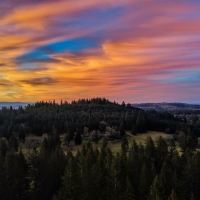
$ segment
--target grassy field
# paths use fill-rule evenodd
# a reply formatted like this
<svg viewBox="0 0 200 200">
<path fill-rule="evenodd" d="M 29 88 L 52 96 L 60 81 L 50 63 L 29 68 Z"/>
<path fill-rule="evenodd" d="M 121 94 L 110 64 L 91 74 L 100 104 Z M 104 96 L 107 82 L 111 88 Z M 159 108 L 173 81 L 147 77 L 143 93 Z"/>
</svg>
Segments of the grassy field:
<svg viewBox="0 0 200 200">
<path fill-rule="evenodd" d="M 138 134 L 135 136 L 132 135 L 130 131 L 126 131 L 126 137 L 128 141 L 129 145 L 131 145 L 134 139 L 138 144 L 145 144 L 146 139 L 149 135 L 154 141 L 160 136 L 161 136 L 166 139 L 167 138 L 171 138 L 174 136 L 167 134 L 166 134 L 162 132 L 149 131 L 148 133 Z M 113 141 L 108 141 L 108 144 L 114 154 L 121 151 L 121 144 L 120 140 L 115 140 Z M 74 146 L 73 145 L 72 149 L 71 149 L 62 143 L 62 147 L 65 152 L 70 149 L 73 153 L 74 154 L 79 150 L 81 150 L 83 144 L 87 145 L 88 141 L 88 139 L 87 138 L 83 138 L 83 140 L 82 145 Z M 96 148 L 100 149 L 101 148 L 102 140 L 101 140 L 97 143 L 99 144 L 92 143 L 93 147 Z"/>
<path fill-rule="evenodd" d="M 146 139 L 149 135 L 154 141 L 160 136 L 162 136 L 164 138 L 172 138 L 172 135 L 166 134 L 162 132 L 149 131 L 148 133 L 138 134 L 135 136 L 132 135 L 130 131 L 126 131 L 126 137 L 128 141 L 129 145 L 131 145 L 134 139 L 138 144 L 145 144 Z M 28 144 L 31 142 L 29 141 L 36 141 L 40 142 L 44 139 L 41 137 L 39 137 L 31 135 L 32 136 L 27 136 L 26 141 L 23 145 L 23 143 L 20 144 L 19 149 L 20 151 L 21 149 L 25 156 L 26 157 L 28 157 L 30 154 L 32 150 L 32 146 Z M 64 143 L 62 138 L 61 141 L 61 146 L 63 149 L 65 153 L 69 150 L 71 150 L 73 154 L 76 154 L 78 150 L 81 150 L 83 144 L 87 145 L 88 141 L 88 139 L 87 138 L 83 138 L 82 145 L 72 145 L 71 147 L 67 147 Z M 115 140 L 113 141 L 108 141 L 108 144 L 114 154 L 121 151 L 121 144 L 120 140 Z M 99 144 L 92 143 L 93 147 L 96 148 L 100 149 L 102 144 L 102 140 L 101 140 L 97 143 Z M 40 147 L 38 145 L 38 151 Z"/>
<path fill-rule="evenodd" d="M 138 134 L 136 136 L 130 135 L 132 134 L 128 131 L 125 133 L 130 136 L 130 137 L 129 141 L 132 142 L 130 141 L 135 140 L 138 144 L 140 143 L 145 144 L 146 139 L 149 135 L 155 142 L 157 138 L 161 136 L 166 139 L 168 138 L 172 138 L 174 136 L 172 135 L 161 132 L 149 131 L 148 133 Z"/>
</svg>

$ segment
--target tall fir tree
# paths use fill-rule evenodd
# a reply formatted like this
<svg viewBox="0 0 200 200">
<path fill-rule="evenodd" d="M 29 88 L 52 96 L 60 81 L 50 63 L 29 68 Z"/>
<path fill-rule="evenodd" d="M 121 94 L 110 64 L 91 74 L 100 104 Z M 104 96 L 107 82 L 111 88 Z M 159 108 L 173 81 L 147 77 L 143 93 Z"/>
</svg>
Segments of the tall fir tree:
<svg viewBox="0 0 200 200">
<path fill-rule="evenodd" d="M 82 138 L 80 128 L 77 128 L 76 135 L 75 133 L 74 141 L 76 145 L 80 145 L 82 142 Z"/>
<path fill-rule="evenodd" d="M 119 127 L 120 135 L 123 137 L 125 134 L 125 128 L 123 122 L 121 122 Z"/>
<path fill-rule="evenodd" d="M 174 189 L 172 189 L 171 193 L 167 200 L 179 200 L 179 199 Z"/>
<path fill-rule="evenodd" d="M 10 200 L 14 199 L 19 200 L 27 200 L 29 196 L 29 180 L 27 179 L 28 171 L 28 165 L 21 151 L 19 154 L 9 153 L 6 156 L 5 162 L 5 166 L 2 176 L 3 174 L 3 179 L 4 191 L 3 195 L 1 199 L 4 200 Z"/>
<path fill-rule="evenodd" d="M 59 191 L 58 194 L 58 195 L 61 200 L 65 200 L 67 199 L 71 200 L 80 199 L 81 197 L 81 181 L 78 167 L 75 159 L 71 152 L 68 152 L 67 158 L 68 162 L 66 167 L 64 176 L 63 177 L 63 182 L 62 186 Z"/>
<path fill-rule="evenodd" d="M 135 124 L 133 123 L 131 132 L 133 136 L 134 135 L 137 135 L 137 129 Z"/>
</svg>

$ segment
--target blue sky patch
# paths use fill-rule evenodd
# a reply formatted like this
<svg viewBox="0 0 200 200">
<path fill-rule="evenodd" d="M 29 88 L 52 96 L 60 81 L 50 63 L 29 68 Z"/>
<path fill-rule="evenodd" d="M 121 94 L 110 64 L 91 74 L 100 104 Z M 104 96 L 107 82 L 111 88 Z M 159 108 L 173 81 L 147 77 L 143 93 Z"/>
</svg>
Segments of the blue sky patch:
<svg viewBox="0 0 200 200">
<path fill-rule="evenodd" d="M 54 53 L 63 53 L 65 52 L 76 53 L 86 49 L 95 48 L 101 47 L 92 39 L 86 38 L 78 38 L 76 39 L 61 41 L 44 46 L 40 47 L 40 51 L 51 54 Z"/>
<path fill-rule="evenodd" d="M 79 38 L 70 40 L 66 40 L 57 42 L 43 46 L 39 47 L 36 49 L 28 53 L 18 57 L 15 59 L 16 61 L 21 63 L 32 62 L 49 62 L 56 61 L 52 58 L 51 58 L 50 54 L 64 53 L 67 52 L 72 53 L 76 53 L 82 51 L 86 49 L 95 48 L 101 48 L 100 45 L 98 45 L 94 39 L 91 39 L 86 37 L 84 38 Z"/>
<path fill-rule="evenodd" d="M 167 83 L 188 83 L 199 82 L 200 80 L 200 69 L 187 69 L 185 70 L 174 70 L 170 71 L 173 72 L 170 74 L 175 74 L 177 75 L 173 77 L 169 77 L 163 80 L 162 81 L 162 82 Z"/>
<path fill-rule="evenodd" d="M 53 59 L 44 52 L 38 49 L 34 50 L 31 52 L 23 55 L 16 58 L 16 61 L 24 63 L 25 62 L 40 62 L 49 61 L 53 61 Z"/>
</svg>

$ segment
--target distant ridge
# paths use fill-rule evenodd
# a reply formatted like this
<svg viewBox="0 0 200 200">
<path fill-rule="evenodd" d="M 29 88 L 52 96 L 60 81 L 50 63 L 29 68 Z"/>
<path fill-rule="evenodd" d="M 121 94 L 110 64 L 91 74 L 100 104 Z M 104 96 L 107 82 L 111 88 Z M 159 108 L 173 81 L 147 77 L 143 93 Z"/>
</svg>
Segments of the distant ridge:
<svg viewBox="0 0 200 200">
<path fill-rule="evenodd" d="M 3 106 L 4 107 L 10 108 L 11 105 L 13 107 L 11 108 L 17 109 L 21 106 L 24 107 L 28 105 L 29 104 L 34 104 L 31 102 L 0 102 L 0 108 L 1 110 Z"/>
<path fill-rule="evenodd" d="M 145 103 L 131 104 L 132 106 L 140 108 L 146 110 L 153 110 L 160 111 L 169 110 L 167 111 L 172 110 L 200 110 L 200 104 L 193 104 L 181 103 L 177 102 L 171 103 L 161 102 L 163 103 Z"/>
</svg>

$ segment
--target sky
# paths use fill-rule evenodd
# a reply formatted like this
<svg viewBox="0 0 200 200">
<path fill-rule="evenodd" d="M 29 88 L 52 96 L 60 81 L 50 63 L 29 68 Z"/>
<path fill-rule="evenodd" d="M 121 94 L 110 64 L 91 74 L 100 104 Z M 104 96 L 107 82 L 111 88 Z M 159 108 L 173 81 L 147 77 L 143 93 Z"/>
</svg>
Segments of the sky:
<svg viewBox="0 0 200 200">
<path fill-rule="evenodd" d="M 170 0 L 166 1 L 156 0 L 50 0 L 0 0 L 0 101 L 16 102 L 28 102 L 61 100 L 69 102 L 74 99 L 100 97 L 104 97 L 112 101 L 131 103 L 154 102 L 171 102 L 200 103 L 200 0 Z"/>
</svg>

